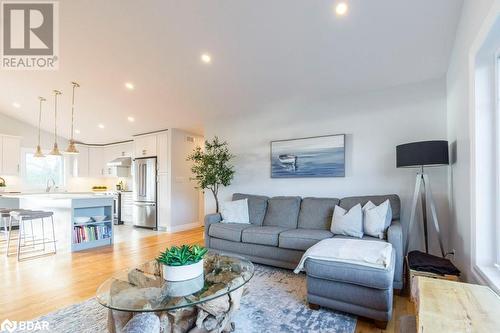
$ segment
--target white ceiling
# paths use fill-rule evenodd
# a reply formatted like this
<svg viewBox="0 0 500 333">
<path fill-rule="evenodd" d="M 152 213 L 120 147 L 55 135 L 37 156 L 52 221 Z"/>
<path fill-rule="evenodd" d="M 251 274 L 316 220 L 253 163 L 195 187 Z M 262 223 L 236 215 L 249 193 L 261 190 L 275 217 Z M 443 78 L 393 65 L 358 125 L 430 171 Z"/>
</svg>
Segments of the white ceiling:
<svg viewBox="0 0 500 333">
<path fill-rule="evenodd" d="M 43 128 L 52 130 L 53 102 L 51 91 L 56 88 L 62 90 L 60 133 L 69 137 L 71 80 L 77 80 L 82 86 L 77 92 L 77 127 L 81 132 L 76 139 L 89 143 L 104 143 L 128 139 L 134 134 L 172 127 L 177 127 L 202 133 L 204 120 L 210 117 L 257 111 L 274 102 L 298 98 L 308 101 L 321 97 L 376 89 L 440 77 L 445 74 L 462 4 L 462 0 L 347 0 L 350 14 L 341 18 L 335 16 L 333 8 L 336 0 L 278 0 L 266 1 L 244 0 L 167 0 L 105 0 L 60 0 L 60 69 L 56 71 L 0 71 L 0 111 L 32 124 L 37 122 L 37 96 L 50 97 L 45 109 Z M 214 62 L 209 66 L 200 62 L 201 52 L 210 52 Z M 123 86 L 126 81 L 134 82 L 136 89 L 130 92 Z M 129 123 L 126 116 L 135 116 L 135 123 Z M 11 105 L 18 101 L 22 106 L 18 110 Z M 103 123 L 107 128 L 99 129 L 97 123 Z"/>
</svg>

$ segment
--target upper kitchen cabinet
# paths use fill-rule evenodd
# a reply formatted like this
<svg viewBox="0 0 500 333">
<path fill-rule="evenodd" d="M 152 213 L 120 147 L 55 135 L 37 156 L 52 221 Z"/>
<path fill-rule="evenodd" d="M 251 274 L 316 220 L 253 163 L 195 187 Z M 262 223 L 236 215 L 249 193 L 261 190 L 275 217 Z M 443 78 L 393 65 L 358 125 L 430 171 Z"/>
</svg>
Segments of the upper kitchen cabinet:
<svg viewBox="0 0 500 333">
<path fill-rule="evenodd" d="M 157 135 L 157 163 L 158 173 L 161 174 L 166 173 L 168 172 L 169 162 L 169 145 L 168 147 L 169 140 L 168 133 L 170 132 L 162 132 L 158 134 Z"/>
<path fill-rule="evenodd" d="M 79 154 L 75 156 L 74 160 L 73 161 L 73 177 L 89 177 L 89 147 L 87 146 L 81 145 L 77 145 L 77 148 L 79 152 Z"/>
<path fill-rule="evenodd" d="M 1 151 L 0 149 L 1 156 L 1 160 L 0 175 L 9 175 L 18 176 L 20 173 L 20 154 L 21 138 L 13 136 L 0 136 L 1 146 Z"/>
<path fill-rule="evenodd" d="M 89 147 L 89 177 L 103 177 L 104 175 L 105 162 L 104 155 L 104 151 L 103 147 Z"/>
<path fill-rule="evenodd" d="M 151 134 L 149 135 L 138 136 L 134 138 L 134 158 L 148 157 L 152 157 L 157 156 L 157 134 Z"/>
</svg>

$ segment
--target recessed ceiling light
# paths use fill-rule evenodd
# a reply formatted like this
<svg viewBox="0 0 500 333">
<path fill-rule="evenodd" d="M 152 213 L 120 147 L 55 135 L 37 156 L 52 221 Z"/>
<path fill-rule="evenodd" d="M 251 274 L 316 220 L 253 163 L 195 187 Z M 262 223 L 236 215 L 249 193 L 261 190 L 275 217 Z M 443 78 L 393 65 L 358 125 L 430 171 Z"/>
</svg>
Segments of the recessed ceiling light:
<svg viewBox="0 0 500 333">
<path fill-rule="evenodd" d="M 134 90 L 135 88 L 134 84 L 130 82 L 126 82 L 125 85 L 126 88 L 130 90 Z"/>
<path fill-rule="evenodd" d="M 201 56 L 201 61 L 207 64 L 211 63 L 211 56 L 207 53 L 203 53 Z"/>
<path fill-rule="evenodd" d="M 135 118 L 131 116 L 127 117 L 127 120 L 130 122 L 134 122 L 135 120 Z"/>
<path fill-rule="evenodd" d="M 347 12 L 348 10 L 348 6 L 345 2 L 341 2 L 336 5 L 335 10 L 336 14 L 340 16 L 344 16 Z"/>
<path fill-rule="evenodd" d="M 21 106 L 19 103 L 15 102 L 14 103 L 13 101 L 12 106 L 16 108 L 20 108 Z"/>
<path fill-rule="evenodd" d="M 100 129 L 104 129 L 105 128 L 104 124 L 98 124 L 98 126 Z"/>
<path fill-rule="evenodd" d="M 78 134 L 80 134 L 81 133 L 79 129 L 75 129 L 75 133 Z"/>
</svg>

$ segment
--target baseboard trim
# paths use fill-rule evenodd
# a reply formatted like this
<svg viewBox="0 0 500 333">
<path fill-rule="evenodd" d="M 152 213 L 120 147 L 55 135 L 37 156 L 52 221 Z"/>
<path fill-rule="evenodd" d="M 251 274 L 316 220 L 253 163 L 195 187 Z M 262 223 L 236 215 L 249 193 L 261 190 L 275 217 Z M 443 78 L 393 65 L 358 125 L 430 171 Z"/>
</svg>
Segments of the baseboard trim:
<svg viewBox="0 0 500 333">
<path fill-rule="evenodd" d="M 199 222 L 192 222 L 194 223 L 189 223 L 176 226 L 168 227 L 166 227 L 166 232 L 168 233 L 172 233 L 184 231 L 197 228 L 202 226 L 203 225 Z"/>
</svg>

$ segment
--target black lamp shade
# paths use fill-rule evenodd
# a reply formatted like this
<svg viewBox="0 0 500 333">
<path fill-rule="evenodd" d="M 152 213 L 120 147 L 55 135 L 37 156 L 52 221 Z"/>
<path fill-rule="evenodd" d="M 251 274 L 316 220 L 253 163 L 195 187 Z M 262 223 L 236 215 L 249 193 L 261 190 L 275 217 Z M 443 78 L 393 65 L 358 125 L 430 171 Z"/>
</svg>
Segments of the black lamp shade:
<svg viewBox="0 0 500 333">
<path fill-rule="evenodd" d="M 432 141 L 428 141 L 416 142 L 399 145 L 396 148 L 397 167 L 416 167 L 438 165 L 448 165 L 449 163 L 448 142 L 443 140 L 436 140 Z"/>
</svg>

